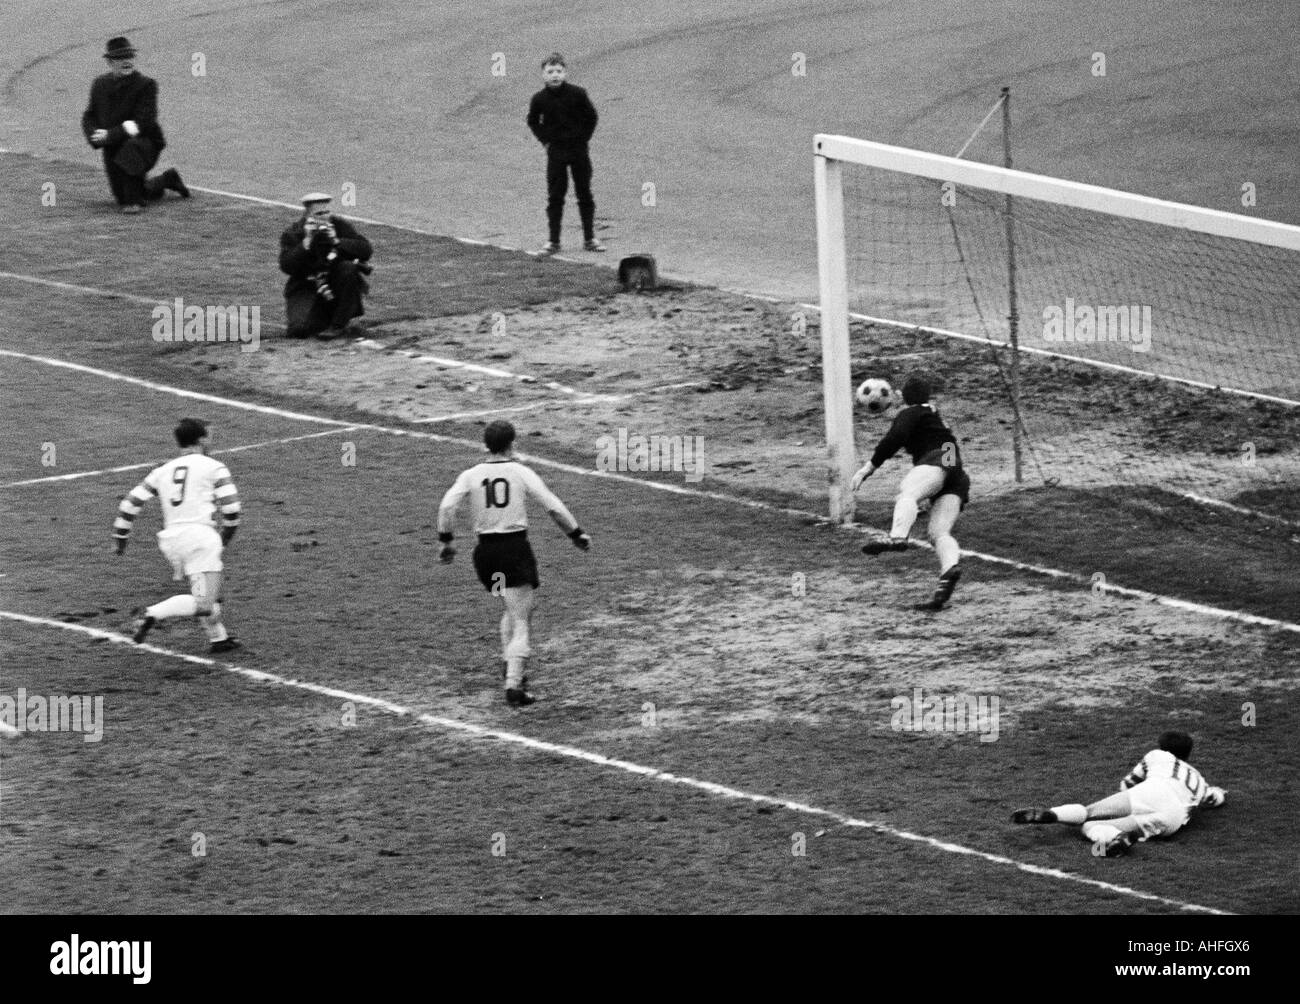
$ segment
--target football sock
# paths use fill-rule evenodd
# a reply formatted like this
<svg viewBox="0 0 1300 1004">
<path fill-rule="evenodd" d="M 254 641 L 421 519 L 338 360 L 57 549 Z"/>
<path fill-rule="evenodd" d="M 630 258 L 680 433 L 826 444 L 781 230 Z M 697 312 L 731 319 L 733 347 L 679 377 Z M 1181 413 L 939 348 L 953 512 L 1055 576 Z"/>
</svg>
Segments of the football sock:
<svg viewBox="0 0 1300 1004">
<path fill-rule="evenodd" d="M 1109 822 L 1105 821 L 1089 821 L 1082 826 L 1082 833 L 1085 838 L 1093 842 L 1108 842 L 1120 835 L 1121 831 Z"/>
<path fill-rule="evenodd" d="M 1057 816 L 1058 822 L 1073 825 L 1083 824 L 1087 819 L 1086 806 L 1075 803 L 1052 807 L 1051 811 Z"/>
<path fill-rule="evenodd" d="M 958 564 L 960 557 L 960 548 L 954 537 L 948 533 L 934 540 L 935 550 L 941 566 L 941 573 Z"/>
<path fill-rule="evenodd" d="M 197 613 L 197 602 L 192 594 L 179 594 L 146 608 L 145 615 L 160 620 L 182 617 L 194 617 Z"/>
<path fill-rule="evenodd" d="M 918 505 L 916 499 L 909 496 L 901 495 L 896 499 L 890 536 L 894 539 L 907 539 L 918 515 Z"/>
<path fill-rule="evenodd" d="M 525 663 L 525 659 L 521 657 L 512 657 L 507 660 L 507 668 L 506 689 L 511 690 L 515 690 L 522 689 L 522 682 L 524 674 Z"/>
<path fill-rule="evenodd" d="M 200 620 L 207 634 L 209 641 L 214 643 L 228 639 L 228 632 L 221 620 L 221 603 L 214 603 L 211 614 L 204 616 L 200 616 Z"/>
<path fill-rule="evenodd" d="M 510 641 L 513 634 L 513 623 L 509 613 L 504 613 L 501 619 L 500 626 L 500 635 L 503 658 L 506 658 Z"/>
</svg>

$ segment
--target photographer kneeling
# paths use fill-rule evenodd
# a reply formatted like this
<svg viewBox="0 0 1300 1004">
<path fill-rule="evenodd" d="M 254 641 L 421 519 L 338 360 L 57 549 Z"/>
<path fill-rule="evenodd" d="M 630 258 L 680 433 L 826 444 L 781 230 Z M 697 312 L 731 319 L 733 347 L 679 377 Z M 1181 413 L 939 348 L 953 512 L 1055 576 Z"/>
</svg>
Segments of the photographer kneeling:
<svg viewBox="0 0 1300 1004">
<path fill-rule="evenodd" d="M 347 333 L 353 319 L 364 314 L 363 294 L 369 291 L 365 278 L 373 270 L 367 262 L 372 253 L 371 243 L 347 221 L 330 213 L 331 196 L 317 192 L 303 196 L 304 214 L 281 235 L 280 269 L 290 277 L 285 286 L 288 338 L 316 336 L 323 339 L 335 338 Z"/>
</svg>

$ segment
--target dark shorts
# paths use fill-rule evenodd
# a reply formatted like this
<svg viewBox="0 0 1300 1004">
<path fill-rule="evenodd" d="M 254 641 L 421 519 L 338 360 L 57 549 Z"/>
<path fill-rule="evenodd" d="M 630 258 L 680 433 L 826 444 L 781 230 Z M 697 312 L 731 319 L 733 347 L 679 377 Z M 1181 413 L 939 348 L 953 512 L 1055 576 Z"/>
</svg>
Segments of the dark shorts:
<svg viewBox="0 0 1300 1004">
<path fill-rule="evenodd" d="M 472 556 L 475 570 L 484 587 L 490 592 L 498 585 L 505 587 L 531 586 L 537 589 L 540 584 L 535 556 L 528 541 L 526 530 L 510 533 L 494 533 L 480 534 Z"/>
<path fill-rule="evenodd" d="M 945 494 L 955 495 L 959 498 L 962 510 L 969 504 L 970 479 L 961 465 L 951 466 L 943 463 L 943 450 L 934 450 L 921 457 L 917 464 L 939 467 L 945 471 L 945 480 L 942 486 L 932 498 L 936 498 Z"/>
</svg>

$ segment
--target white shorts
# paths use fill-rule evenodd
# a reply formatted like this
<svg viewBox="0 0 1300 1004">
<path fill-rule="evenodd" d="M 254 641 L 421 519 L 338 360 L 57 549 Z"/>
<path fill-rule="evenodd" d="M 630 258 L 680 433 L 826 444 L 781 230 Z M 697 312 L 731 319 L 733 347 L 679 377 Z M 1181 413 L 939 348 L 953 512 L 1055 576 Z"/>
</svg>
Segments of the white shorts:
<svg viewBox="0 0 1300 1004">
<path fill-rule="evenodd" d="M 1185 825 L 1189 817 L 1189 809 L 1185 801 L 1165 779 L 1143 781 L 1129 789 L 1131 815 L 1141 829 L 1143 840 L 1172 834 Z"/>
<path fill-rule="evenodd" d="M 223 570 L 222 555 L 223 547 L 220 535 L 215 528 L 203 524 L 186 523 L 167 528 L 157 533 L 159 548 L 172 566 L 175 580 L 182 580 L 192 575 L 209 572 L 219 572 Z"/>
</svg>

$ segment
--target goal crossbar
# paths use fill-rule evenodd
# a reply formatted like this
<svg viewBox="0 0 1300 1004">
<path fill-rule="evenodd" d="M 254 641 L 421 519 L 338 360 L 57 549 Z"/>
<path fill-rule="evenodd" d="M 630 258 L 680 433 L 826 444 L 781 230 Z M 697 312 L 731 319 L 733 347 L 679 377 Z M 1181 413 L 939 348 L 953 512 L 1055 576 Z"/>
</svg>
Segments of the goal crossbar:
<svg viewBox="0 0 1300 1004">
<path fill-rule="evenodd" d="M 878 168 L 1050 203 L 1292 250 L 1300 252 L 1300 227 L 1269 220 L 1184 204 L 957 158 L 837 135 L 817 134 L 814 139 L 814 152 L 817 157 Z"/>
</svg>

